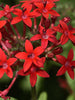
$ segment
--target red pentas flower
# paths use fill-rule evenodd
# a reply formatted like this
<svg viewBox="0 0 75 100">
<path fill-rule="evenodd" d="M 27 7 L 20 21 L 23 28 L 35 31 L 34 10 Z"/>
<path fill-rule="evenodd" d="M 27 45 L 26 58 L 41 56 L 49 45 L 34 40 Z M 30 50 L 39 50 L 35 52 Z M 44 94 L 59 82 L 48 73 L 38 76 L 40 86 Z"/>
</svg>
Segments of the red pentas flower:
<svg viewBox="0 0 75 100">
<path fill-rule="evenodd" d="M 49 3 L 53 3 L 58 1 L 60 0 L 31 0 L 25 1 L 27 0 L 23 1 L 20 1 L 20 3 L 23 3 L 21 7 L 27 8 L 32 5 L 35 5 L 35 3 L 44 3 L 42 4 Z"/>
<path fill-rule="evenodd" d="M 41 2 L 43 0 L 26 0 L 28 1 L 24 0 L 26 1 L 20 1 L 20 3 L 23 3 L 21 7 L 27 8 L 32 5 L 36 2 Z"/>
<path fill-rule="evenodd" d="M 69 39 L 73 42 L 75 43 L 75 35 L 74 37 L 75 30 L 70 30 L 66 23 L 65 22 L 60 20 L 59 22 L 61 23 L 57 26 L 53 28 L 55 31 L 62 33 L 60 40 L 60 41 L 62 45 L 66 43 Z"/>
<path fill-rule="evenodd" d="M 37 34 L 30 38 L 32 39 L 29 40 L 33 41 L 41 39 L 41 46 L 45 49 L 47 47 L 48 43 L 48 41 L 53 42 L 51 43 L 57 44 L 58 42 L 56 38 L 53 34 L 54 34 L 54 31 L 51 29 L 49 29 L 45 30 L 44 27 L 40 26 L 40 34 Z"/>
<path fill-rule="evenodd" d="M 40 13 L 47 19 L 48 19 L 49 15 L 50 14 L 54 16 L 61 16 L 54 10 L 51 9 L 56 5 L 53 3 L 44 3 L 46 4 L 42 3 L 35 3 L 35 4 L 38 8 L 35 10 Z"/>
<path fill-rule="evenodd" d="M 13 13 L 18 16 L 16 18 L 15 16 L 11 22 L 11 24 L 15 24 L 21 21 L 23 21 L 27 26 L 31 27 L 32 26 L 32 22 L 31 19 L 35 14 L 35 17 L 40 15 L 34 11 L 32 12 L 30 12 L 32 8 L 32 6 L 27 7 L 29 8 L 23 10 L 19 9 L 15 9 L 15 11 Z"/>
<path fill-rule="evenodd" d="M 38 57 L 38 56 L 44 52 L 43 48 L 40 46 L 34 49 L 33 50 L 33 46 L 29 40 L 26 40 L 25 44 L 25 48 L 26 52 L 20 52 L 15 55 L 16 57 L 20 59 L 24 59 L 25 61 L 24 66 L 23 64 L 24 69 L 24 73 L 25 72 L 30 68 L 32 63 L 34 63 L 34 64 L 39 66 L 40 68 L 43 64 L 43 63 L 42 59 Z"/>
<path fill-rule="evenodd" d="M 34 87 L 36 83 L 37 79 L 37 75 L 39 75 L 41 77 L 48 78 L 49 76 L 49 74 L 45 71 L 41 69 L 33 64 L 32 64 L 31 68 L 26 72 L 24 74 L 24 70 L 22 68 L 18 73 L 19 75 L 24 76 L 30 75 L 30 82 L 32 87 Z"/>
<path fill-rule="evenodd" d="M 0 49 L 0 78 L 2 78 L 3 74 L 6 73 L 8 77 L 12 78 L 13 77 L 13 73 L 11 67 L 10 66 L 14 63 L 15 63 L 17 59 L 15 58 L 11 58 L 7 59 L 5 54 L 1 48 Z"/>
<path fill-rule="evenodd" d="M 12 6 L 11 8 L 7 5 L 3 8 L 4 9 L 0 11 L 0 18 L 4 16 L 6 17 L 6 16 L 15 10 L 13 9 L 19 5 Z"/>
<path fill-rule="evenodd" d="M 67 71 L 69 75 L 73 80 L 74 78 L 74 70 L 73 70 L 75 66 L 75 61 L 72 61 L 74 54 L 73 55 L 73 51 L 72 48 L 69 52 L 67 59 L 63 56 L 61 55 L 56 55 L 56 57 L 60 64 L 61 63 L 63 66 L 58 70 L 57 75 L 58 76 L 62 75 Z"/>
</svg>

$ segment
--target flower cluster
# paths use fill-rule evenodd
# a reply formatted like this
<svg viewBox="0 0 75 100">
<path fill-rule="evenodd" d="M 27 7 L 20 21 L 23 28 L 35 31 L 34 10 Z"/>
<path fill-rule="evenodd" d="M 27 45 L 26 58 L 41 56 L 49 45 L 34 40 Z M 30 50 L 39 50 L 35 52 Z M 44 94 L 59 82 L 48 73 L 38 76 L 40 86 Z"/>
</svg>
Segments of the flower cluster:
<svg viewBox="0 0 75 100">
<path fill-rule="evenodd" d="M 49 59 L 59 63 L 63 66 L 58 70 L 58 71 L 56 75 L 58 76 L 62 75 L 67 71 L 69 75 L 72 79 L 74 79 L 74 75 L 75 61 L 72 61 L 74 55 L 73 53 L 73 49 L 70 50 L 67 58 L 59 54 L 63 52 L 63 48 L 62 46 L 68 42 L 69 39 L 71 41 L 74 46 L 75 42 L 75 37 L 74 32 L 75 34 L 75 28 L 72 27 L 69 23 L 71 19 L 69 17 L 65 17 L 59 21 L 58 25 L 56 27 L 55 25 L 57 18 L 60 17 L 60 14 L 52 8 L 56 8 L 56 3 L 54 3 L 60 0 L 26 0 L 24 1 L 19 1 L 21 2 L 17 5 L 11 7 L 11 8 L 7 5 L 4 6 L 3 4 L 1 5 L 0 6 L 2 9 L 3 10 L 0 10 L 0 44 L 1 44 L 0 51 L 0 77 L 1 79 L 5 72 L 6 73 L 8 77 L 13 78 L 13 72 L 18 70 L 17 75 L 24 76 L 30 75 L 30 82 L 32 87 L 34 87 L 36 83 L 37 79 L 37 75 L 41 76 L 42 77 L 47 78 L 50 76 L 44 69 L 44 64 L 47 59 L 45 58 L 49 58 Z M 21 22 L 23 23 L 23 34 L 19 33 L 18 29 L 16 26 L 17 22 L 18 23 Z M 61 35 L 59 39 L 57 39 L 56 35 L 57 37 L 58 31 Z M 37 24 L 37 20 L 39 16 L 40 20 L 40 21 L 38 25 Z M 0 96 L 2 96 L 4 99 L 7 94 L 3 93 L 5 94 L 1 95 Z M 30 32 L 28 33 L 27 32 L 27 27 L 29 28 Z M 31 35 L 28 38 L 28 34 Z M 14 15 L 16 17 L 13 17 L 13 13 Z M 32 21 L 33 19 L 34 21 L 34 22 Z M 41 44 L 40 42 L 41 39 Z M 17 68 L 15 67 L 18 66 Z M 12 65 L 13 63 L 13 67 Z"/>
</svg>

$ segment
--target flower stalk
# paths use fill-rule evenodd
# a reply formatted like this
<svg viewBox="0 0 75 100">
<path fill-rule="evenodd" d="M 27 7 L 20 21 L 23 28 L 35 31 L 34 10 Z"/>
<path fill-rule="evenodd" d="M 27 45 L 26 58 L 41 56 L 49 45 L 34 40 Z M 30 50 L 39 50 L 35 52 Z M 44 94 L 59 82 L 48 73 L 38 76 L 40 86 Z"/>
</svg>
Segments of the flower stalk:
<svg viewBox="0 0 75 100">
<path fill-rule="evenodd" d="M 32 87 L 31 87 L 32 99 L 30 100 L 37 100 L 36 91 L 36 86 Z"/>
</svg>

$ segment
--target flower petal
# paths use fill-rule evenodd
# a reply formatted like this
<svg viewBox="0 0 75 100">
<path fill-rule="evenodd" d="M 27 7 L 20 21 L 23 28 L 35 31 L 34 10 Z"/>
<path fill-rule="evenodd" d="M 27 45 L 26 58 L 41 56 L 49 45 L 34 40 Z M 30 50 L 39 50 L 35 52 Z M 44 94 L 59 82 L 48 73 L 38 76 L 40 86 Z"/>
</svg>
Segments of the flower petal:
<svg viewBox="0 0 75 100">
<path fill-rule="evenodd" d="M 20 58 L 18 59 L 23 59 L 27 58 L 27 53 L 23 52 L 20 52 L 16 54 L 15 57 Z"/>
<path fill-rule="evenodd" d="M 73 50 L 72 48 L 69 52 L 67 60 L 68 59 L 70 61 L 72 61 L 74 54 L 73 55 Z"/>
<path fill-rule="evenodd" d="M 8 67 L 5 72 L 6 72 L 7 76 L 11 78 L 13 77 L 13 72 L 11 68 L 9 67 Z"/>
<path fill-rule="evenodd" d="M 25 76 L 30 74 L 29 71 L 25 73 L 23 69 L 22 69 L 18 71 L 18 75 Z"/>
<path fill-rule="evenodd" d="M 12 21 L 11 20 L 11 24 L 15 24 L 21 21 L 23 19 L 19 17 L 14 17 Z"/>
<path fill-rule="evenodd" d="M 39 70 L 36 72 L 38 76 L 39 75 L 41 77 L 46 77 L 44 78 L 49 77 L 50 77 L 48 73 L 46 71 L 42 70 Z"/>
<path fill-rule="evenodd" d="M 55 4 L 53 3 L 47 3 L 46 6 L 47 9 L 49 10 L 55 6 Z"/>
<path fill-rule="evenodd" d="M 64 56 L 60 55 L 56 55 L 56 57 L 60 64 L 61 62 L 62 66 L 64 63 L 65 65 L 66 59 Z"/>
<path fill-rule="evenodd" d="M 73 42 L 75 43 L 75 34 L 74 36 L 75 30 L 72 34 L 72 32 L 69 32 L 69 39 Z"/>
<path fill-rule="evenodd" d="M 68 31 L 68 27 L 66 23 L 64 21 L 60 20 L 60 22 L 59 20 L 60 24 L 62 27 L 64 31 Z"/>
<path fill-rule="evenodd" d="M 33 59 L 33 63 L 37 66 L 39 67 L 43 67 L 44 62 L 43 59 L 42 59 L 38 57 L 35 58 L 37 59 Z"/>
<path fill-rule="evenodd" d="M 48 44 L 48 39 L 41 39 L 41 45 L 44 50 L 47 46 Z"/>
<path fill-rule="evenodd" d="M 38 47 L 36 47 L 33 52 L 34 52 L 35 55 L 38 56 L 44 52 L 44 49 L 40 46 Z"/>
<path fill-rule="evenodd" d="M 9 58 L 7 61 L 8 65 L 10 66 L 14 63 L 15 63 L 17 59 L 15 58 Z"/>
<path fill-rule="evenodd" d="M 4 71 L 1 67 L 0 69 L 0 78 L 2 78 L 4 74 Z"/>
<path fill-rule="evenodd" d="M 74 72 L 69 66 L 67 70 L 69 75 L 71 79 L 74 79 Z"/>
<path fill-rule="evenodd" d="M 36 73 L 31 73 L 30 76 L 30 82 L 32 87 L 34 87 L 36 83 L 37 79 Z"/>
<path fill-rule="evenodd" d="M 58 42 L 55 36 L 51 35 L 48 40 L 53 43 L 55 44 L 59 43 Z"/>
<path fill-rule="evenodd" d="M 31 67 L 32 61 L 33 60 L 28 59 L 26 60 L 25 61 L 25 62 L 23 66 L 24 68 L 24 72 L 29 71 L 27 70 Z"/>
<path fill-rule="evenodd" d="M 72 60 L 71 65 L 75 67 L 75 61 L 73 61 Z"/>
<path fill-rule="evenodd" d="M 56 75 L 57 76 L 63 75 L 66 71 L 66 69 L 64 65 L 58 70 L 58 71 Z"/>
<path fill-rule="evenodd" d="M 5 20 L 1 20 L 0 23 L 0 28 L 2 28 L 6 23 L 6 21 Z"/>
<path fill-rule="evenodd" d="M 34 35 L 33 37 L 31 37 L 30 41 L 33 41 L 41 39 L 41 35 L 39 34 Z"/>
<path fill-rule="evenodd" d="M 54 30 L 58 32 L 63 33 L 63 30 L 60 26 L 60 25 L 53 27 Z"/>
<path fill-rule="evenodd" d="M 62 45 L 63 45 L 69 40 L 68 36 L 67 36 L 63 34 L 60 39 Z"/>
<path fill-rule="evenodd" d="M 32 26 L 32 22 L 30 18 L 25 19 L 23 20 L 26 25 L 30 27 Z"/>
<path fill-rule="evenodd" d="M 25 44 L 25 48 L 27 52 L 33 52 L 33 46 L 29 40 L 26 40 Z"/>
<path fill-rule="evenodd" d="M 49 15 L 48 13 L 42 13 L 43 16 L 47 19 L 48 19 Z"/>
<path fill-rule="evenodd" d="M 50 10 L 49 13 L 54 16 L 61 16 L 54 10 Z"/>
<path fill-rule="evenodd" d="M 9 8 L 10 9 L 8 5 L 7 4 L 4 8 L 5 12 L 7 9 L 9 12 Z"/>
<path fill-rule="evenodd" d="M 36 6 L 41 9 L 43 8 L 43 3 L 34 3 L 35 5 Z"/>
<path fill-rule="evenodd" d="M 2 62 L 6 61 L 6 56 L 3 50 L 0 48 L 0 59 Z"/>
</svg>

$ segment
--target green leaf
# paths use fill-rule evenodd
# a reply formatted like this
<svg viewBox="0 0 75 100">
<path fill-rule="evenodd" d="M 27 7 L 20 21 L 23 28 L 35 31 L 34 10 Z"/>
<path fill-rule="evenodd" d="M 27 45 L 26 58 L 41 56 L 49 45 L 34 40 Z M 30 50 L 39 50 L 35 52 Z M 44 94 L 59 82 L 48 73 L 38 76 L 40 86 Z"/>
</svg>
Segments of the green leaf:
<svg viewBox="0 0 75 100">
<path fill-rule="evenodd" d="M 69 85 L 73 92 L 75 93 L 75 78 L 73 81 L 68 74 L 67 72 L 66 74 L 66 78 Z"/>
<path fill-rule="evenodd" d="M 72 95 L 68 96 L 67 100 L 75 100 L 74 97 L 73 93 Z"/>
<path fill-rule="evenodd" d="M 0 100 L 5 100 L 1 98 L 0 98 Z"/>
<path fill-rule="evenodd" d="M 42 92 L 40 95 L 38 100 L 47 100 L 47 93 L 46 92 Z"/>
<path fill-rule="evenodd" d="M 10 97 L 10 100 L 18 100 L 12 97 Z M 0 98 L 0 100 L 5 100 L 2 98 Z M 8 98 L 7 100 L 9 100 Z"/>
<path fill-rule="evenodd" d="M 16 99 L 12 97 L 11 96 L 10 100 L 18 100 Z M 9 100 L 9 99 L 8 98 L 8 100 Z"/>
</svg>

